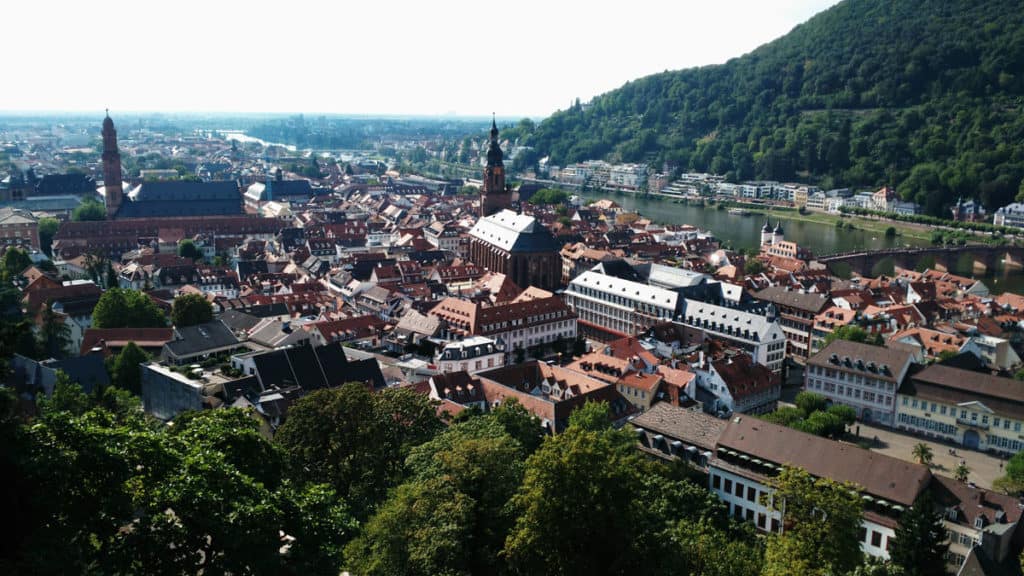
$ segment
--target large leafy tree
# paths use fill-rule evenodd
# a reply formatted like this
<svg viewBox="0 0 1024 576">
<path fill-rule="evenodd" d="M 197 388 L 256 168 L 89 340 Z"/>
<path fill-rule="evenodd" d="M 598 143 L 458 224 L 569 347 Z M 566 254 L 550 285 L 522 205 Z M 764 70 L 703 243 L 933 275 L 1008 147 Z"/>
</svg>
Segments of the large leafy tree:
<svg viewBox="0 0 1024 576">
<path fill-rule="evenodd" d="M 49 217 L 44 217 L 39 220 L 38 227 L 41 248 L 47 255 L 51 254 L 52 241 L 59 228 L 60 223 L 57 219 Z"/>
<path fill-rule="evenodd" d="M 522 447 L 492 415 L 483 415 L 458 423 L 432 440 L 414 449 L 407 460 L 411 477 L 385 502 L 367 524 L 363 534 L 349 545 L 347 556 L 351 572 L 365 575 L 442 574 L 492 574 L 501 572 L 504 565 L 500 557 L 505 538 L 514 518 L 507 504 L 521 481 L 524 455 Z M 437 539 L 442 535 L 449 540 L 442 542 Z"/>
<path fill-rule="evenodd" d="M 89 199 L 83 202 L 72 211 L 71 218 L 74 221 L 97 221 L 106 219 L 106 209 L 103 203 Z"/>
<path fill-rule="evenodd" d="M 366 387 L 356 383 L 350 383 L 338 388 L 319 390 L 307 395 L 290 407 L 288 418 L 275 435 L 274 442 L 284 452 L 295 475 L 304 481 L 331 485 L 349 504 L 357 518 L 365 519 L 383 499 L 388 489 L 401 481 L 406 457 L 411 447 L 426 441 L 438 432 L 441 425 L 429 399 L 408 389 L 387 389 L 374 395 Z"/>
<path fill-rule="evenodd" d="M 44 355 L 55 358 L 62 358 L 67 355 L 71 340 L 70 336 L 71 330 L 62 317 L 54 311 L 52 302 L 47 302 L 41 313 L 41 324 L 39 332 L 39 346 Z"/>
<path fill-rule="evenodd" d="M 2 261 L 2 279 L 8 282 L 13 281 L 18 275 L 32 264 L 31 260 L 25 251 L 19 248 L 12 247 L 7 249 L 4 253 Z"/>
<path fill-rule="evenodd" d="M 112 378 L 114 385 L 135 395 L 141 395 L 141 364 L 146 362 L 150 359 L 148 354 L 133 342 L 129 342 L 116 357 L 113 362 Z"/>
<path fill-rule="evenodd" d="M 941 576 L 946 574 L 946 563 L 944 557 L 948 547 L 946 532 L 942 522 L 942 515 L 936 508 L 930 493 L 926 490 L 906 513 L 902 515 L 889 549 L 891 561 L 896 565 L 902 568 L 906 576 Z"/>
<path fill-rule="evenodd" d="M 541 444 L 546 435 L 545 429 L 541 427 L 540 419 L 525 409 L 521 403 L 514 398 L 510 398 L 491 411 L 491 415 L 503 426 L 507 433 L 519 442 L 528 455 L 533 453 Z"/>
<path fill-rule="evenodd" d="M 194 260 L 198 259 L 202 257 L 202 253 L 193 240 L 185 238 L 178 243 L 178 255 L 183 258 L 188 258 Z"/>
<path fill-rule="evenodd" d="M 161 327 L 167 324 L 165 315 L 146 294 L 132 289 L 112 288 L 104 292 L 93 311 L 93 326 L 99 328 L 115 328 L 130 327 L 134 328 L 153 327 Z"/>
<path fill-rule="evenodd" d="M 211 574 L 338 574 L 342 548 L 355 531 L 355 523 L 331 488 L 319 485 L 297 485 L 282 476 L 283 458 L 261 434 L 256 420 L 241 410 L 229 409 L 182 415 L 172 426 L 155 428 L 148 424 L 124 392 L 109 388 L 99 397 L 87 395 L 61 377 L 51 398 L 40 402 L 40 413 L 32 425 L 0 426 L 5 446 L 16 460 L 14 485 L 19 487 L 18 539 L 12 541 L 0 564 L 11 573 L 56 574 L 177 574 L 201 572 Z"/>
<path fill-rule="evenodd" d="M 171 318 L 172 324 L 176 327 L 186 327 L 205 323 L 211 321 L 213 317 L 213 308 L 209 301 L 202 295 L 193 293 L 180 295 L 175 298 L 172 305 Z"/>
<path fill-rule="evenodd" d="M 631 438 L 626 432 L 597 427 L 598 418 L 591 414 L 574 420 L 563 434 L 548 439 L 527 461 L 523 483 L 511 502 L 519 517 L 506 541 L 504 552 L 514 572 L 530 574 L 628 574 L 647 573 L 649 567 L 657 558 L 651 536 L 652 521 L 646 504 L 637 498 L 644 486 L 643 464 Z"/>
<path fill-rule="evenodd" d="M 1018 452 L 1009 459 L 1005 467 L 1005 475 L 997 479 L 993 487 L 1008 494 L 1019 494 L 1024 493 L 1024 452 Z"/>
<path fill-rule="evenodd" d="M 785 468 L 773 481 L 774 494 L 772 500 L 773 507 L 783 513 L 785 529 L 782 534 L 773 534 L 769 539 L 765 553 L 764 576 L 779 576 L 795 574 L 817 575 L 844 574 L 856 568 L 861 562 L 859 530 L 862 513 L 862 502 L 854 486 L 840 483 L 827 479 L 816 479 L 801 469 Z"/>
</svg>

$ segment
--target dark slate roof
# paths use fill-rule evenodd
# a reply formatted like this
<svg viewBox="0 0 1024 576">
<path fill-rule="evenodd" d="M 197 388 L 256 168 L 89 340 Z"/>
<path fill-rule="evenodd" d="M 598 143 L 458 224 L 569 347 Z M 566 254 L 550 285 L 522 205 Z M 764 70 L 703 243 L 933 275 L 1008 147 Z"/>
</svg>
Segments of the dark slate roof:
<svg viewBox="0 0 1024 576">
<path fill-rule="evenodd" d="M 264 274 L 268 273 L 268 266 L 266 260 L 238 260 L 236 266 L 236 271 L 241 282 L 247 281 L 252 276 L 259 274 Z"/>
<path fill-rule="evenodd" d="M 266 184 L 271 187 L 272 193 L 268 195 L 266 190 L 264 190 L 264 199 L 271 199 L 266 197 L 272 195 L 273 199 L 279 199 L 283 197 L 294 196 L 308 197 L 312 196 L 313 192 L 310 182 L 307 180 L 282 180 L 280 181 L 274 180 Z"/>
<path fill-rule="evenodd" d="M 90 176 L 82 174 L 72 173 L 66 174 L 48 174 L 43 176 L 36 184 L 35 194 L 41 196 L 75 195 L 86 194 L 94 194 L 97 186 L 95 180 Z"/>
<path fill-rule="evenodd" d="M 618 258 L 613 260 L 605 260 L 596 265 L 594 269 L 599 269 L 606 275 L 635 282 L 646 283 L 645 279 L 639 275 L 637 271 L 629 264 L 624 260 Z"/>
<path fill-rule="evenodd" d="M 196 182 L 186 181 L 156 181 L 152 182 L 144 182 L 139 188 L 133 199 L 139 202 L 168 201 L 209 201 L 232 200 L 241 201 L 241 196 L 236 182 L 229 181 Z"/>
<path fill-rule="evenodd" d="M 431 250 L 429 251 L 412 251 L 407 254 L 408 259 L 423 264 L 431 264 L 439 262 L 443 262 L 447 260 L 444 251 L 438 250 Z"/>
<path fill-rule="evenodd" d="M 352 263 L 351 275 L 355 280 L 366 281 L 370 280 L 373 271 L 378 265 L 387 266 L 392 266 L 396 264 L 397 260 L 391 258 L 382 260 L 363 260 Z"/>
<path fill-rule="evenodd" d="M 236 332 L 247 332 L 258 324 L 261 319 L 256 316 L 240 310 L 227 310 L 220 315 L 219 319 L 232 330 Z"/>
<path fill-rule="evenodd" d="M 52 360 L 42 363 L 47 367 L 65 372 L 71 380 L 78 383 L 86 393 L 92 393 L 96 386 L 105 387 L 110 385 L 110 380 L 104 362 L 103 356 L 96 354 L 70 358 L 62 360 Z"/>
<path fill-rule="evenodd" d="M 208 350 L 214 350 L 238 345 L 239 341 L 228 327 L 221 320 L 215 320 L 210 322 L 194 326 L 175 328 L 175 340 L 164 345 L 174 356 L 181 357 L 202 353 Z"/>
<path fill-rule="evenodd" d="M 348 382 L 357 382 L 371 385 L 376 389 L 384 387 L 385 382 L 378 363 L 373 359 L 350 361 L 345 356 L 344 349 L 340 343 L 332 343 L 324 346 L 314 347 L 306 345 L 280 349 L 254 355 L 253 359 L 264 387 L 275 386 L 279 387 L 298 386 L 307 391 L 328 387 L 336 387 Z"/>
<path fill-rule="evenodd" d="M 231 181 L 197 182 L 171 181 L 144 182 L 138 189 L 134 197 L 125 199 L 117 214 L 117 218 L 137 218 L 183 216 L 239 215 L 244 213 L 241 194 L 236 183 Z"/>
</svg>

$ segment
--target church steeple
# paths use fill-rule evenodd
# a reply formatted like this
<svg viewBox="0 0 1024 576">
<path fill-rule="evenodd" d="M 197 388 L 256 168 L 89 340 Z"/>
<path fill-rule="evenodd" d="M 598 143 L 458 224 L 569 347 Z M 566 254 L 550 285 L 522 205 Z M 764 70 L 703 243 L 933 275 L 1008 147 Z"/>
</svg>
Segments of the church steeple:
<svg viewBox="0 0 1024 576">
<path fill-rule="evenodd" d="M 512 191 L 506 188 L 504 170 L 503 155 L 499 141 L 499 133 L 496 123 L 496 119 L 492 114 L 492 124 L 483 178 L 483 186 L 480 199 L 481 217 L 487 216 L 511 207 Z"/>
<path fill-rule="evenodd" d="M 102 128 L 103 148 L 102 158 L 104 181 L 104 192 L 107 217 L 112 219 L 122 204 L 123 198 L 123 190 L 120 155 L 118 150 L 116 130 L 107 109 Z"/>
</svg>

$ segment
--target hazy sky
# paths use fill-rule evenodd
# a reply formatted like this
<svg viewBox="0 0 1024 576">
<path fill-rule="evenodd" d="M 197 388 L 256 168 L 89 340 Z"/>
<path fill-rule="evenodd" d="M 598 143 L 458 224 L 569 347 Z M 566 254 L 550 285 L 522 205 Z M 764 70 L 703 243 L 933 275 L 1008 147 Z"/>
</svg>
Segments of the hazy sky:
<svg viewBox="0 0 1024 576">
<path fill-rule="evenodd" d="M 206 111 L 398 114 L 522 115 L 545 116 L 579 98 L 583 101 L 638 77 L 663 70 L 723 62 L 782 35 L 837 0 L 632 0 L 624 2 L 529 0 L 495 2 L 454 0 L 278 1 L 177 0 L 170 2 L 147 1 L 15 0 L 4 5 L 5 88 L 0 95 L 0 110 L 35 110 Z"/>
</svg>

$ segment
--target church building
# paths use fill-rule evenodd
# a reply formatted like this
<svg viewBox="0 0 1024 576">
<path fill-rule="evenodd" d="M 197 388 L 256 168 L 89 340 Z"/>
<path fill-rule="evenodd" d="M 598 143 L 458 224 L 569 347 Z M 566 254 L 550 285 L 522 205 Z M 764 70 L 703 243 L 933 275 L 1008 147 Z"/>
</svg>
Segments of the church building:
<svg viewBox="0 0 1024 576">
<path fill-rule="evenodd" d="M 549 230 L 531 216 L 516 213 L 510 209 L 512 202 L 512 190 L 506 186 L 502 151 L 499 144 L 496 122 L 492 119 L 492 125 L 480 201 L 481 212 L 479 220 L 470 231 L 469 257 L 476 265 L 484 267 L 492 272 L 504 274 L 520 287 L 534 286 L 546 290 L 555 290 L 560 287 L 561 275 L 560 246 Z"/>
<path fill-rule="evenodd" d="M 520 287 L 533 286 L 554 292 L 560 287 L 562 262 L 559 251 L 561 247 L 548 229 L 531 216 L 521 214 L 505 209 L 495 214 L 480 218 L 470 232 L 469 257 L 472 262 L 493 272 L 504 274 Z"/>
<path fill-rule="evenodd" d="M 104 179 L 103 191 L 108 220 L 118 219 L 196 216 L 228 216 L 244 214 L 243 197 L 236 181 L 214 181 L 210 182 L 176 181 L 143 182 L 126 194 L 123 187 L 121 163 L 114 124 L 108 113 L 103 122 L 103 151 L 102 156 Z"/>
</svg>

